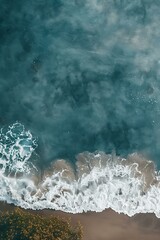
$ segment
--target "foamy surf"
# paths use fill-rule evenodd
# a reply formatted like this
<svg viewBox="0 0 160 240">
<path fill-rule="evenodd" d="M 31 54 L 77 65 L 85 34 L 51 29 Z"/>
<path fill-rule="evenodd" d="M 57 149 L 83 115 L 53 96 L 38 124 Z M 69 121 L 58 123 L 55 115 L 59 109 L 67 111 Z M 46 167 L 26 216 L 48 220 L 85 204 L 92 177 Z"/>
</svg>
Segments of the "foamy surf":
<svg viewBox="0 0 160 240">
<path fill-rule="evenodd" d="M 38 209 L 48 208 L 73 213 L 78 213 L 90 211 L 100 212 L 107 208 L 111 208 L 117 212 L 126 214 L 132 216 L 137 213 L 155 213 L 160 219 L 160 186 L 159 175 L 156 171 L 153 163 L 137 153 L 131 154 L 125 159 L 112 154 L 112 155 L 101 152 L 90 153 L 88 152 L 80 153 L 77 157 L 76 168 L 73 168 L 69 163 L 62 159 L 53 162 L 48 169 L 45 170 L 43 174 L 37 169 L 31 161 L 31 157 L 37 146 L 36 140 L 29 131 L 25 130 L 23 124 L 16 123 L 6 129 L 1 129 L 0 136 L 0 200 L 12 203 L 23 208 Z"/>
</svg>

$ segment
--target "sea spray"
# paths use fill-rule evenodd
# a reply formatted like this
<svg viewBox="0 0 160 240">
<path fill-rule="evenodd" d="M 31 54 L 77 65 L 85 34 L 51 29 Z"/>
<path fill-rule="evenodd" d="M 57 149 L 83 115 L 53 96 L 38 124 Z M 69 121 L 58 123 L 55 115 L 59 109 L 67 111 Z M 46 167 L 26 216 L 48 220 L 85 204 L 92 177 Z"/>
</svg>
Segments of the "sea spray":
<svg viewBox="0 0 160 240">
<path fill-rule="evenodd" d="M 160 215 L 160 181 L 153 162 L 146 159 L 140 154 L 136 153 L 131 154 L 126 159 L 118 156 L 98 151 L 93 153 L 85 152 L 77 155 L 76 168 L 73 168 L 69 163 L 62 159 L 53 162 L 47 170 L 46 168 L 41 179 L 35 176 L 42 173 L 31 162 L 31 157 L 37 145 L 36 140 L 29 131 L 26 131 L 23 125 L 19 123 L 15 123 L 6 130 L 2 129 L 0 145 L 1 152 L 0 185 L 0 200 L 20 206 L 24 208 L 37 209 L 41 209 L 48 208 L 67 212 L 76 213 L 91 211 L 99 212 L 110 207 L 117 212 L 126 214 L 132 216 L 137 213 L 154 212 L 158 218 Z"/>
</svg>

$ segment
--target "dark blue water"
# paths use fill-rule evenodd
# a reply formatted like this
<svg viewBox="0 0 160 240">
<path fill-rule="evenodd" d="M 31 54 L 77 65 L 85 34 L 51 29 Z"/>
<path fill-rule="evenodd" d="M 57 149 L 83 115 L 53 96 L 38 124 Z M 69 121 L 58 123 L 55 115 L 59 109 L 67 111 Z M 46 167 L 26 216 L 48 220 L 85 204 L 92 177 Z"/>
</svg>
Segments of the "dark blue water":
<svg viewBox="0 0 160 240">
<path fill-rule="evenodd" d="M 127 0 L 83 0 L 79 1 L 51 0 L 24 1 L 18 0 L 13 1 L 0 0 L 0 126 L 11 124 L 18 121 L 24 124 L 25 128 L 31 130 L 34 136 L 38 138 L 39 144 L 38 151 L 43 162 L 52 160 L 56 158 L 74 159 L 76 154 L 86 151 L 102 150 L 106 152 L 115 151 L 119 154 L 124 155 L 137 151 L 147 154 L 160 165 L 160 150 L 159 146 L 160 140 L 160 34 L 159 26 L 160 18 L 160 1 L 138 0 L 131 1 Z"/>
</svg>

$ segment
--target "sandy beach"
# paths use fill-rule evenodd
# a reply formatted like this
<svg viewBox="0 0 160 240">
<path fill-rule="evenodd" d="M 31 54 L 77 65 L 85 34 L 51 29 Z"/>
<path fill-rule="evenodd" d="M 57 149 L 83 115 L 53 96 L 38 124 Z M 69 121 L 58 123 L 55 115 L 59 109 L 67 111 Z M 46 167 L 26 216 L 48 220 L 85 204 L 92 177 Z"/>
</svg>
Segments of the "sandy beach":
<svg viewBox="0 0 160 240">
<path fill-rule="evenodd" d="M 35 211 L 27 210 L 25 211 L 31 211 L 32 213 L 47 216 L 53 215 L 58 216 L 65 218 L 70 218 L 73 225 L 79 221 L 83 227 L 84 233 L 84 240 L 140 240 L 160 240 L 160 220 L 153 214 L 138 214 L 133 217 L 129 217 L 123 214 L 119 214 L 110 209 L 109 209 L 100 213 L 90 212 L 79 214 L 73 214 L 65 213 L 60 211 L 48 210 Z M 11 210 L 15 207 L 13 205 L 9 205 L 5 203 L 0 203 L 0 211 L 7 210 Z"/>
<path fill-rule="evenodd" d="M 73 223 L 80 221 L 84 229 L 84 240 L 129 240 L 127 239 L 134 240 L 138 239 L 145 240 L 160 240 L 160 219 L 157 219 L 154 214 L 139 214 L 131 218 L 123 214 L 119 214 L 110 209 L 99 213 L 90 212 L 81 214 L 74 214 L 76 215 L 64 213 L 57 211 L 52 213 L 49 210 L 41 211 L 45 214 L 51 213 L 51 214 L 59 215 L 65 217 L 70 217 Z"/>
</svg>

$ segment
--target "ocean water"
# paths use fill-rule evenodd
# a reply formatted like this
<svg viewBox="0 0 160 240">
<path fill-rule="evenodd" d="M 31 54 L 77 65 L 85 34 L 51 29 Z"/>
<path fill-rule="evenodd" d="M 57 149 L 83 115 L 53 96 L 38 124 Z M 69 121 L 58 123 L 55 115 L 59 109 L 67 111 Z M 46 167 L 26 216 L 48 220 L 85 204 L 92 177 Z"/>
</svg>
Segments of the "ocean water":
<svg viewBox="0 0 160 240">
<path fill-rule="evenodd" d="M 138 212 L 153 212 L 160 218 L 160 189 L 159 185 L 160 153 L 160 40 L 159 22 L 160 18 L 160 2 L 145 0 L 80 0 L 67 1 L 61 0 L 38 0 L 33 2 L 11 1 L 0 0 L 1 5 L 0 12 L 0 157 L 0 200 L 19 205 L 25 208 L 40 209 L 46 208 L 57 209 L 69 212 L 100 211 L 110 207 L 118 212 L 123 212 L 131 216 Z"/>
</svg>

